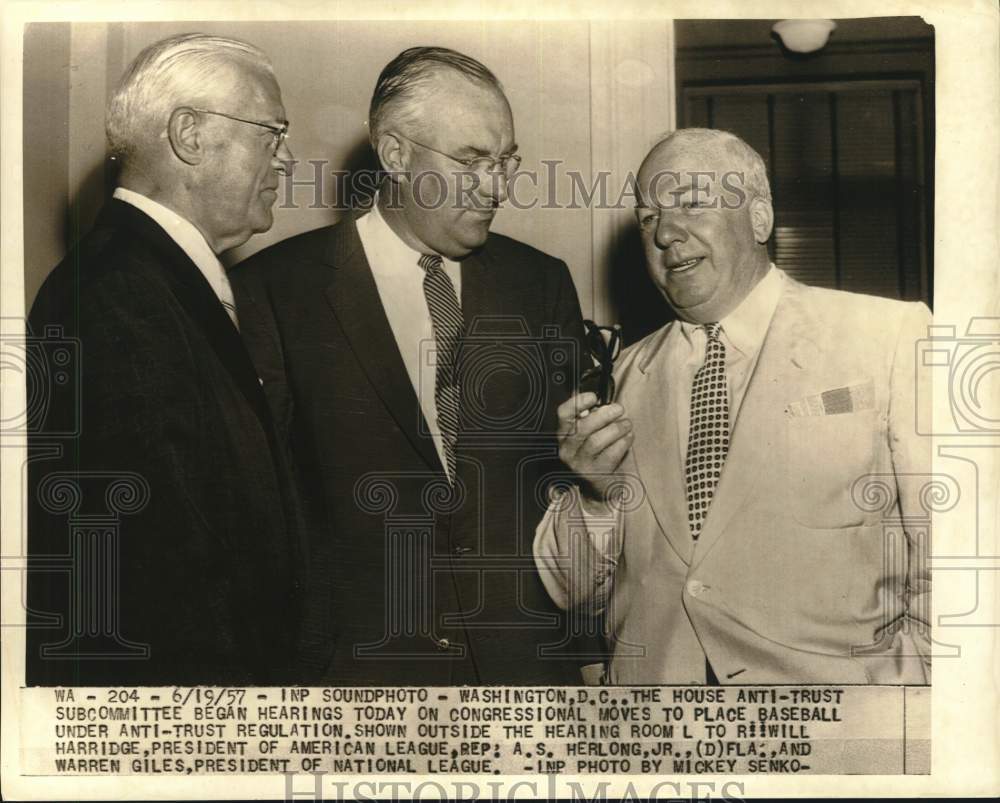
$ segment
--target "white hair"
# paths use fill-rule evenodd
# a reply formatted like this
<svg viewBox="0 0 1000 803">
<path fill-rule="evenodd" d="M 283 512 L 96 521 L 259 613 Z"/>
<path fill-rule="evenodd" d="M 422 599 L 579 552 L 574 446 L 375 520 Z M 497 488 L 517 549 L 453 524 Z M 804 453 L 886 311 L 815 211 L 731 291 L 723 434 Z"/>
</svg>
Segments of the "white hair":
<svg viewBox="0 0 1000 803">
<path fill-rule="evenodd" d="M 195 33 L 188 33 L 167 38 L 147 46 L 129 66 L 108 103 L 106 117 L 106 133 L 113 155 L 128 156 L 148 137 L 158 137 L 165 127 L 173 110 L 181 105 L 192 104 L 218 92 L 217 79 L 219 71 L 234 64 L 249 64 L 273 76 L 273 68 L 266 54 L 254 45 L 234 39 Z"/>
<path fill-rule="evenodd" d="M 731 160 L 731 164 L 743 175 L 744 186 L 755 196 L 771 201 L 772 197 L 765 164 L 759 153 L 738 136 L 728 131 L 717 129 L 694 128 L 676 129 L 660 139 L 653 149 L 672 143 L 697 149 L 718 148 Z"/>
</svg>

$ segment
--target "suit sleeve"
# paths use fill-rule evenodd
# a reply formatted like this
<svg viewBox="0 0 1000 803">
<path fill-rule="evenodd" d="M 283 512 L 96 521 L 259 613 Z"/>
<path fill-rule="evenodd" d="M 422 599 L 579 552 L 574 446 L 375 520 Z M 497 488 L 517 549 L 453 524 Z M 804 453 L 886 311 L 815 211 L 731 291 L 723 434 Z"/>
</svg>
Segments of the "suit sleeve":
<svg viewBox="0 0 1000 803">
<path fill-rule="evenodd" d="M 553 410 L 576 392 L 583 372 L 593 364 L 586 343 L 582 314 L 578 294 L 570 272 L 566 264 L 559 260 L 553 307 L 549 319 L 558 322 L 561 337 L 572 339 L 575 344 L 575 358 L 571 369 L 567 374 L 552 407 Z M 582 655 L 592 656 L 582 661 L 581 671 L 585 684 L 592 685 L 603 672 L 603 666 L 607 656 L 607 645 L 604 639 L 595 635 L 577 635 L 574 640 L 574 648 Z M 602 610 L 586 605 L 575 605 L 564 595 L 560 595 L 560 584 L 557 579 L 562 576 L 558 570 L 559 559 L 550 562 L 549 566 L 536 554 L 536 565 L 546 591 L 557 605 L 565 610 L 575 608 L 589 616 L 599 617 Z M 536 537 L 553 524 L 560 521 L 558 516 L 553 518 L 551 505 L 536 528 Z M 602 656 L 602 660 L 596 662 L 593 656 Z M 553 574 L 549 568 L 557 570 Z"/>
<path fill-rule="evenodd" d="M 151 646 L 150 662 L 126 662 L 114 671 L 123 679 L 131 677 L 141 682 L 150 671 L 164 673 L 184 683 L 193 668 L 204 678 L 218 672 L 240 675 L 232 660 L 246 645 L 237 644 L 240 628 L 230 604 L 229 575 L 219 560 L 221 545 L 231 540 L 221 510 L 226 510 L 227 481 L 205 440 L 204 392 L 188 336 L 175 311 L 158 296 L 163 291 L 125 269 L 109 274 L 76 301 L 77 313 L 57 315 L 55 320 L 76 320 L 80 347 L 80 435 L 57 462 L 42 461 L 35 469 L 36 480 L 55 470 L 71 471 L 85 484 L 90 474 L 134 472 L 149 486 L 149 502 L 143 509 L 122 517 L 120 528 L 120 617 L 124 639 Z M 66 550 L 66 520 L 42 514 L 42 525 L 36 517 L 34 552 L 58 552 Z M 45 671 L 72 671 L 72 667 L 53 662 Z M 69 599 L 55 610 L 72 617 Z M 258 656 L 247 655 L 245 673 Z"/>
<path fill-rule="evenodd" d="M 583 610 L 595 615 L 602 613 L 609 594 L 620 547 L 621 516 L 612 512 L 605 516 L 588 512 L 582 505 L 578 489 L 573 486 L 554 499 L 537 527 L 533 548 L 538 571 L 549 595 L 560 608 Z M 559 404 L 575 392 L 582 373 L 593 364 L 585 340 L 581 312 L 575 288 L 567 267 L 561 262 L 553 319 L 560 322 L 562 337 L 574 337 L 576 348 L 573 376 L 568 377 Z"/>
<path fill-rule="evenodd" d="M 917 342 L 926 336 L 932 315 L 924 304 L 915 304 L 910 306 L 898 340 L 893 369 L 889 419 L 891 447 L 908 550 L 906 626 L 902 629 L 912 642 L 913 651 L 919 655 L 929 683 L 931 663 L 930 655 L 931 583 L 929 562 L 931 545 L 929 528 L 915 526 L 917 522 L 925 522 L 930 512 L 923 505 L 924 492 L 932 478 L 932 446 L 930 436 L 917 434 L 917 405 L 931 404 L 929 372 L 917 370 Z"/>
<path fill-rule="evenodd" d="M 930 682 L 931 662 L 930 614 L 931 610 L 930 543 L 929 511 L 923 502 L 932 479 L 931 437 L 917 433 L 917 406 L 932 403 L 927 372 L 917 371 L 917 342 L 926 336 L 931 317 L 925 304 L 907 304 L 898 334 L 891 372 L 888 418 L 888 436 L 905 544 L 904 565 L 895 586 L 900 589 L 901 605 L 897 615 L 891 619 L 878 641 L 885 652 L 864 659 L 873 682 L 921 684 Z"/>
<path fill-rule="evenodd" d="M 536 566 L 547 591 L 557 606 L 565 610 L 583 610 L 595 616 L 604 613 L 610 596 L 622 544 L 623 517 L 620 511 L 611 510 L 605 517 L 584 510 L 578 488 L 573 486 L 552 501 L 537 529 L 533 549 Z"/>
</svg>

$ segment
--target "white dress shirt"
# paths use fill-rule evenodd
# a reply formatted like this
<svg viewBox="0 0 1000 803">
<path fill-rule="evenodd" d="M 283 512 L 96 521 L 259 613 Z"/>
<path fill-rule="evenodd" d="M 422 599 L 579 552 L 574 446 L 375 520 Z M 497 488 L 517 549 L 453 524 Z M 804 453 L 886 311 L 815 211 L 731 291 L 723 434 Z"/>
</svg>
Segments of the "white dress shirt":
<svg viewBox="0 0 1000 803">
<path fill-rule="evenodd" d="M 720 340 L 725 347 L 726 374 L 729 391 L 729 424 L 731 433 L 783 287 L 784 273 L 772 265 L 764 276 L 735 310 L 721 320 Z M 668 364 L 668 374 L 677 380 L 671 385 L 676 401 L 678 442 L 682 447 L 682 453 L 678 455 L 682 468 L 685 462 L 689 430 L 691 394 L 694 378 L 705 359 L 707 335 L 701 325 L 681 321 L 671 329 L 664 343 L 664 357 Z"/>
<path fill-rule="evenodd" d="M 165 206 L 141 194 L 118 186 L 113 193 L 113 197 L 130 204 L 142 211 L 160 225 L 194 263 L 209 283 L 213 291 L 226 310 L 234 324 L 238 329 L 238 321 L 233 293 L 228 277 L 223 266 L 201 233 L 192 223 Z"/>
<path fill-rule="evenodd" d="M 423 289 L 424 270 L 417 264 L 422 254 L 411 248 L 399 238 L 382 217 L 376 203 L 369 212 L 357 220 L 357 228 L 367 260 L 371 268 L 382 305 L 442 464 L 448 471 L 444 440 L 437 422 L 437 410 L 435 400 L 436 369 L 434 361 L 435 343 L 432 320 Z M 442 267 L 454 285 L 457 299 L 461 305 L 461 264 L 443 257 Z"/>
<path fill-rule="evenodd" d="M 729 390 L 729 426 L 732 431 L 769 327 L 782 292 L 785 279 L 784 273 L 772 264 L 765 275 L 738 306 L 721 321 L 720 339 L 725 346 L 727 383 Z M 667 361 L 667 375 L 676 378 L 670 385 L 677 413 L 675 424 L 680 448 L 675 455 L 666 457 L 680 462 L 680 477 L 684 476 L 690 420 L 690 401 L 694 378 L 705 359 L 707 335 L 701 325 L 680 321 L 670 328 L 658 358 Z M 607 553 L 621 542 L 613 536 L 621 531 L 620 516 L 609 517 L 584 504 L 580 508 L 592 544 L 603 559 L 605 573 L 610 578 L 618 556 Z M 565 516 L 560 516 L 557 526 L 566 526 Z M 544 520 L 539 525 L 539 533 L 546 524 Z M 676 492 L 684 494 L 686 489 L 680 488 Z"/>
</svg>

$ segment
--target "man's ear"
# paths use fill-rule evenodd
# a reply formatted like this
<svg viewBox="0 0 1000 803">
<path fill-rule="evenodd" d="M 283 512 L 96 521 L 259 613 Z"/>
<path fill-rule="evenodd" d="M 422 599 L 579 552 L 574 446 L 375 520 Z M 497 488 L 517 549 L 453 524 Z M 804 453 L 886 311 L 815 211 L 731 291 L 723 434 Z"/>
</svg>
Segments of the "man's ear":
<svg viewBox="0 0 1000 803">
<path fill-rule="evenodd" d="M 189 108 L 181 107 L 173 111 L 167 124 L 167 135 L 172 149 L 176 156 L 186 163 L 192 165 L 200 163 L 205 158 L 205 145 L 203 133 L 199 131 L 196 113 Z"/>
<path fill-rule="evenodd" d="M 774 218 L 772 205 L 770 201 L 760 197 L 754 197 L 750 203 L 750 211 L 752 226 L 756 241 L 760 244 L 766 243 L 772 233 Z"/>
<path fill-rule="evenodd" d="M 397 182 L 404 178 L 408 168 L 408 155 L 401 139 L 392 133 L 383 133 L 379 138 L 376 149 L 380 165 L 391 181 Z"/>
</svg>

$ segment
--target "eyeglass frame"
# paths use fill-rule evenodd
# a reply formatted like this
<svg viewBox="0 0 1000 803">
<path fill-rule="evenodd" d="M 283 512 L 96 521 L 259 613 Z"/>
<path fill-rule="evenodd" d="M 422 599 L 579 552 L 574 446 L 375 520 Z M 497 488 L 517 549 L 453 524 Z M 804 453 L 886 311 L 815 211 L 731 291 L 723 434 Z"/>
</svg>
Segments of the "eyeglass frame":
<svg viewBox="0 0 1000 803">
<path fill-rule="evenodd" d="M 586 342 L 591 355 L 597 364 L 583 372 L 577 392 L 594 392 L 598 397 L 598 407 L 614 402 L 616 387 L 612 371 L 614 362 L 621 353 L 622 337 L 620 325 L 602 326 L 586 318 L 583 322 L 586 332 Z M 610 339 L 606 341 L 601 333 L 605 331 L 612 333 Z M 600 347 L 594 347 L 599 341 Z"/>
<path fill-rule="evenodd" d="M 222 112 L 191 106 L 190 109 L 195 112 L 223 117 L 231 120 L 264 128 L 270 131 L 274 137 L 273 153 L 276 154 L 281 147 L 287 140 L 289 136 L 289 130 L 290 124 L 288 120 L 280 121 L 278 125 L 242 118 Z"/>
<path fill-rule="evenodd" d="M 461 165 L 471 172 L 479 174 L 480 170 L 472 167 L 475 162 L 489 160 L 490 166 L 481 172 L 485 174 L 495 173 L 498 166 L 502 168 L 501 172 L 504 176 L 505 180 L 510 181 L 524 159 L 518 153 L 512 153 L 495 157 L 486 155 L 474 157 L 469 159 L 462 159 L 421 142 L 399 132 L 393 133 L 414 144 L 445 157 Z M 506 165 L 512 161 L 514 165 L 513 169 L 508 171 Z"/>
</svg>

